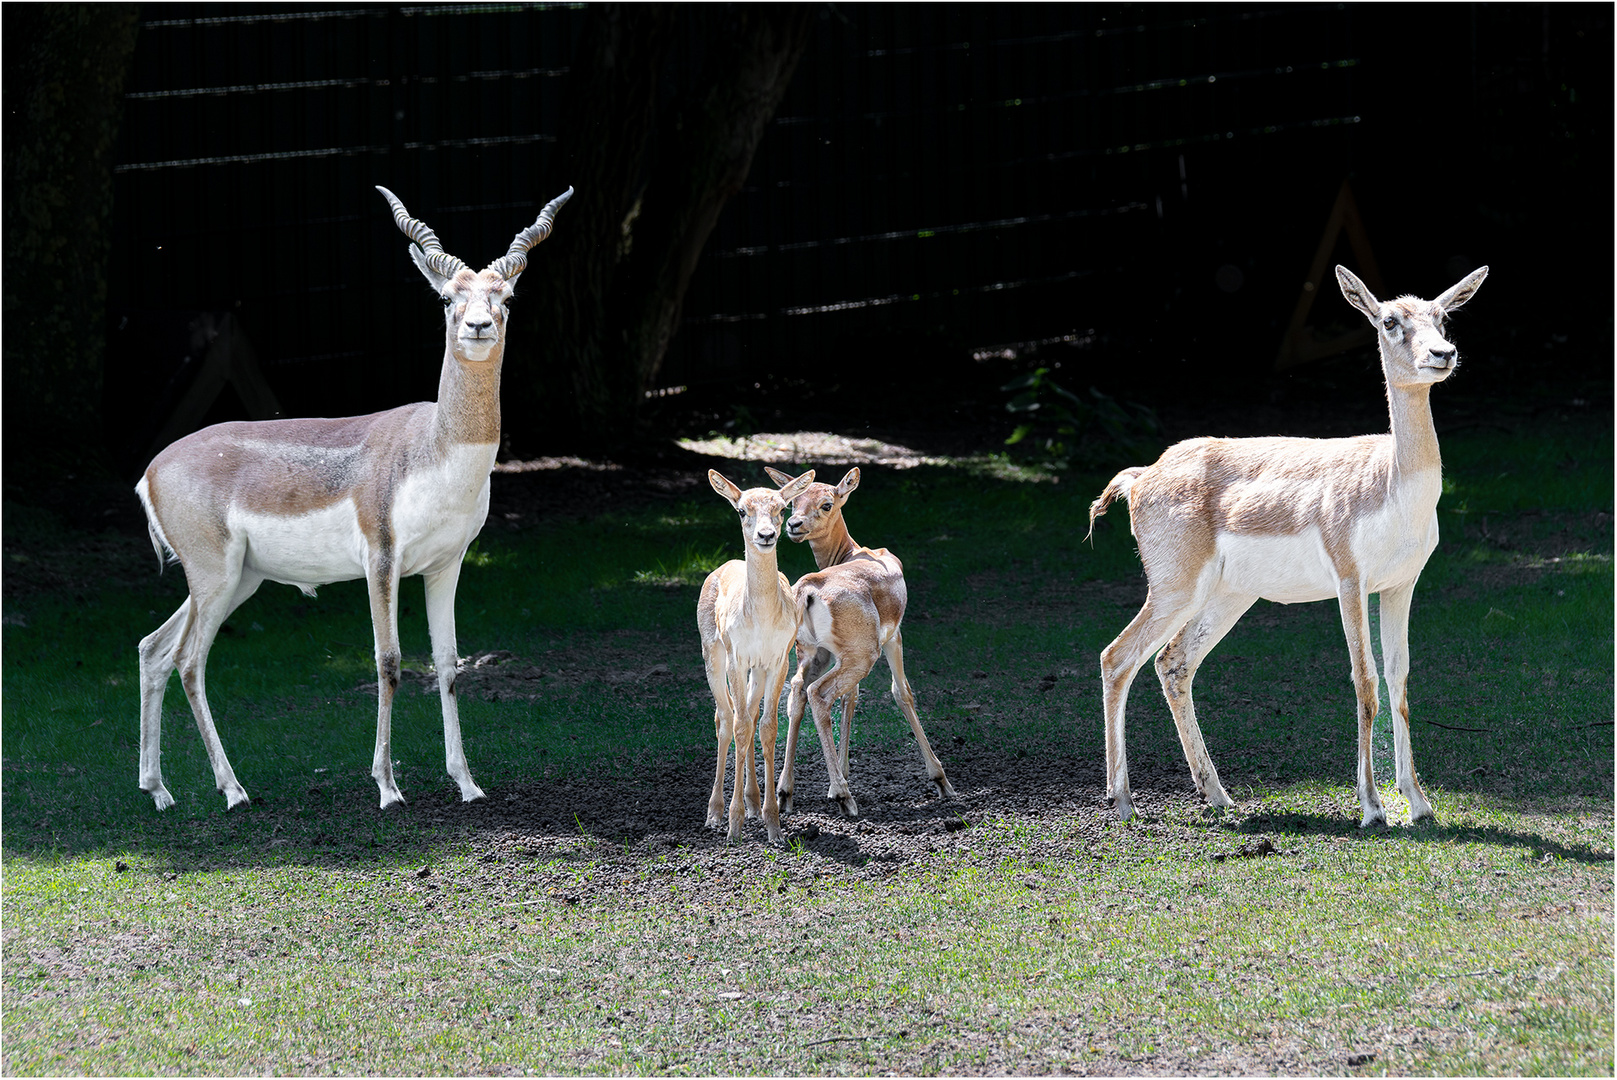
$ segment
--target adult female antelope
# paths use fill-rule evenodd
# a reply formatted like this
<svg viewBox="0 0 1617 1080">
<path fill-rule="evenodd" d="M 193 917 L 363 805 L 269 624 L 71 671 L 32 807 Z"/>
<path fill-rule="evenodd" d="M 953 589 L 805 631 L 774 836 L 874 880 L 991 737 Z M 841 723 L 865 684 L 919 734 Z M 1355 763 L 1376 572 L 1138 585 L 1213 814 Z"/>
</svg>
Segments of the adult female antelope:
<svg viewBox="0 0 1617 1080">
<path fill-rule="evenodd" d="M 191 595 L 173 615 L 140 643 L 141 724 L 139 785 L 162 810 L 174 803 L 159 769 L 162 702 L 170 672 L 177 668 L 227 808 L 249 801 L 220 745 L 204 688 L 208 652 L 224 620 L 266 580 L 295 585 L 311 596 L 321 584 L 363 577 L 367 581 L 375 641 L 379 702 L 373 766 L 382 808 L 404 800 L 393 778 L 389 716 L 400 673 L 397 598 L 400 577 L 422 574 L 444 722 L 447 769 L 466 802 L 484 797 L 465 763 L 454 688 L 457 660 L 453 601 L 463 555 L 486 519 L 490 475 L 500 435 L 499 380 L 505 340 L 506 306 L 531 249 L 544 240 L 572 188 L 545 206 L 534 224 L 516 235 L 506 254 L 478 273 L 444 251 L 431 228 L 412 218 L 391 191 L 378 187 L 411 244 L 410 256 L 444 304 L 446 343 L 437 399 L 358 417 L 223 423 L 189 435 L 159 453 L 136 486 L 157 555 L 182 564 Z"/>
<path fill-rule="evenodd" d="M 1480 267 L 1430 303 L 1408 295 L 1383 304 L 1349 270 L 1335 267 L 1342 294 L 1376 326 L 1390 409 L 1390 434 L 1337 439 L 1265 438 L 1188 440 L 1169 448 L 1153 466 L 1120 471 L 1090 507 L 1090 528 L 1114 498 L 1124 497 L 1148 581 L 1148 598 L 1137 616 L 1102 654 L 1108 797 L 1124 820 L 1133 815 L 1124 738 L 1124 707 L 1133 676 L 1152 655 L 1198 790 L 1214 807 L 1231 805 L 1203 743 L 1190 693 L 1200 662 L 1258 597 L 1285 604 L 1337 598 L 1347 641 L 1358 706 L 1357 794 L 1363 812 L 1361 826 L 1387 822 L 1372 770 L 1371 737 L 1379 696 L 1368 625 L 1368 594 L 1379 593 L 1382 647 L 1393 721 L 1397 787 L 1409 801 L 1412 821 L 1434 816 L 1413 768 L 1405 688 L 1408 671 L 1408 619 L 1414 586 L 1439 537 L 1436 507 L 1441 489 L 1441 460 L 1429 402 L 1429 389 L 1455 371 L 1457 351 L 1441 332 L 1445 316 L 1472 298 L 1489 270 Z"/>
</svg>

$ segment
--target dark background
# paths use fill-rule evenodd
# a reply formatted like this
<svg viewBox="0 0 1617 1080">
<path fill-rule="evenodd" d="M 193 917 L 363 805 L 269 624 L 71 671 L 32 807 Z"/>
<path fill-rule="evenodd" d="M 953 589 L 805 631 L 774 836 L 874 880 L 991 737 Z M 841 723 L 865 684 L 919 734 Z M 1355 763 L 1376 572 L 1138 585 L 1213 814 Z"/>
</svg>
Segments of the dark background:
<svg viewBox="0 0 1617 1080">
<path fill-rule="evenodd" d="M 1373 354 L 1365 348 L 1276 373 L 1275 356 L 1340 185 L 1350 182 L 1388 292 L 1433 296 L 1478 264 L 1492 266 L 1488 283 L 1455 332 L 1469 365 L 1453 383 L 1474 397 L 1547 396 L 1609 409 L 1612 362 L 1612 8 L 1608 5 L 965 5 L 816 7 L 808 46 L 741 191 L 726 206 L 685 297 L 682 323 L 656 379 L 635 426 L 644 439 L 705 430 L 966 428 L 999 438 L 1012 427 L 999 385 L 1036 365 L 1050 366 L 1067 387 L 1227 418 L 1251 400 L 1299 417 L 1382 396 Z M 344 415 L 432 397 L 442 353 L 441 319 L 373 185 L 387 185 L 461 257 L 480 267 L 572 179 L 558 134 L 577 77 L 569 64 L 588 10 L 565 5 L 433 8 L 186 4 L 90 9 L 87 32 L 125 12 L 134 35 L 109 132 L 110 199 L 86 260 L 104 266 L 104 315 L 90 287 L 64 302 L 106 328 L 74 346 L 92 392 L 43 419 L 39 403 L 64 369 L 16 343 L 20 322 L 41 310 L 15 283 L 29 256 L 70 223 L 29 220 L 15 157 L 23 61 L 14 4 L 7 8 L 7 433 L 72 430 L 58 463 L 132 476 L 199 364 L 184 332 L 194 312 L 230 313 L 253 347 L 265 380 L 288 415 Z M 542 407 L 516 410 L 506 393 L 507 454 L 559 451 Z M 522 313 L 520 287 L 505 371 L 546 363 L 546 328 Z M 1311 319 L 1327 337 L 1356 320 L 1328 277 Z M 692 34 L 662 76 L 675 83 L 699 61 L 704 42 Z M 248 404 L 228 385 L 203 420 L 248 416 Z M 7 492 L 28 486 L 8 437 Z M 1344 238 L 1334 257 L 1357 266 Z"/>
</svg>

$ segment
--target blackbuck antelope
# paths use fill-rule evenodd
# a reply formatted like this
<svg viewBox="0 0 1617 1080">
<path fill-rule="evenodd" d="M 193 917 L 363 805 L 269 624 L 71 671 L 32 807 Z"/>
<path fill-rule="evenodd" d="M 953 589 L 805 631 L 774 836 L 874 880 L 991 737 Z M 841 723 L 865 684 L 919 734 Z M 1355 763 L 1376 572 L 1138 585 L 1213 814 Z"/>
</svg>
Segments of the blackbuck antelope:
<svg viewBox="0 0 1617 1080">
<path fill-rule="evenodd" d="M 447 769 L 466 801 L 484 797 L 465 763 L 455 692 L 457 651 L 453 603 L 463 556 L 487 517 L 490 475 L 500 436 L 499 384 L 508 302 L 532 248 L 544 240 L 572 188 L 544 207 L 534 224 L 518 233 L 505 254 L 478 273 L 444 251 L 432 229 L 412 218 L 391 191 L 378 187 L 410 244 L 409 255 L 444 304 L 446 343 L 437 399 L 363 416 L 223 423 L 189 435 L 166 448 L 153 460 L 136 486 L 160 562 L 180 562 L 190 596 L 170 618 L 139 644 L 141 707 L 139 784 L 162 810 L 174 804 L 159 768 L 162 704 L 170 672 L 177 668 L 220 790 L 230 807 L 249 801 L 220 744 L 204 688 L 209 649 L 226 618 L 267 580 L 293 585 L 312 596 L 319 585 L 362 577 L 367 581 L 374 631 L 379 701 L 372 774 L 379 786 L 381 807 L 404 801 L 393 772 L 389 717 L 399 679 L 398 590 L 401 577 L 422 574 L 444 722 Z"/>
<path fill-rule="evenodd" d="M 859 684 L 884 654 L 891 670 L 891 695 L 912 728 L 923 764 L 943 798 L 956 798 L 944 769 L 929 745 L 904 670 L 901 625 L 908 599 L 901 561 L 887 549 L 871 549 L 854 543 L 843 520 L 843 506 L 860 481 L 860 469 L 852 467 L 836 486 L 815 482 L 794 496 L 786 529 L 793 542 L 809 542 L 818 570 L 800 578 L 792 589 L 797 609 L 797 669 L 789 688 L 787 745 L 779 783 L 780 804 L 790 813 L 793 798 L 796 739 L 806 705 L 810 708 L 829 772 L 828 798 L 836 799 L 849 817 L 856 817 L 859 809 L 849 787 L 849 752 Z M 841 746 L 834 737 L 831 711 L 838 699 L 842 702 Z M 791 478 L 775 469 L 765 469 L 786 495 Z"/>
<path fill-rule="evenodd" d="M 715 702 L 717 764 L 706 824 L 715 828 L 723 823 L 723 785 L 730 742 L 736 747 L 735 782 L 728 817 L 728 840 L 740 839 L 744 814 L 763 818 L 770 841 L 782 839 L 778 804 L 773 785 L 779 702 L 797 626 L 797 611 L 787 579 L 776 569 L 781 522 L 790 499 L 814 481 L 813 470 L 787 482 L 782 491 L 763 487 L 742 490 L 715 470 L 708 470 L 709 483 L 739 514 L 746 559 L 726 562 L 706 577 L 698 597 L 697 620 L 706 674 Z M 764 780 L 761 806 L 756 774 L 755 729 L 764 749 Z"/>
<path fill-rule="evenodd" d="M 1372 729 L 1378 710 L 1378 684 L 1370 640 L 1368 597 L 1379 593 L 1381 643 L 1392 716 L 1397 788 L 1408 799 L 1412 821 L 1434 816 L 1413 768 L 1406 693 L 1409 612 L 1416 580 L 1439 539 L 1436 509 L 1441 489 L 1441 460 L 1429 403 L 1430 388 L 1456 370 L 1457 350 L 1442 333 L 1445 317 L 1472 298 L 1489 270 L 1480 267 L 1431 302 L 1408 296 L 1382 303 L 1345 267 L 1335 269 L 1344 297 L 1375 326 L 1390 408 L 1390 434 L 1331 439 L 1286 438 L 1192 439 L 1172 446 L 1150 467 L 1124 469 L 1090 507 L 1090 528 L 1116 497 L 1125 498 L 1149 588 L 1143 609 L 1101 655 L 1108 797 L 1124 820 L 1133 815 L 1124 736 L 1124 712 L 1130 684 L 1140 667 L 1152 656 L 1197 788 L 1212 806 L 1231 806 L 1202 740 L 1191 695 L 1193 677 L 1205 657 L 1258 598 L 1285 604 L 1338 599 L 1357 700 L 1358 740 L 1357 792 L 1364 826 L 1387 822 L 1372 768 Z"/>
</svg>

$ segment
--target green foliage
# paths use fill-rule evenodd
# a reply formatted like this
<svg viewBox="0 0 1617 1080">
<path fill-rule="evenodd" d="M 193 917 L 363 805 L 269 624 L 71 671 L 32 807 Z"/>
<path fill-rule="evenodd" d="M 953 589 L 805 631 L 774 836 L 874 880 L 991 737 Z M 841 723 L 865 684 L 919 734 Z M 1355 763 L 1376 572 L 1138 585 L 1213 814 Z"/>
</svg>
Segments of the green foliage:
<svg viewBox="0 0 1617 1080">
<path fill-rule="evenodd" d="M 1090 386 L 1087 399 L 1071 392 L 1050 377 L 1050 368 L 1040 367 L 1001 386 L 1003 393 L 1014 394 L 1006 404 L 1007 411 L 1022 418 L 1004 444 L 1012 446 L 1025 443 L 1058 467 L 1063 467 L 1080 446 L 1088 439 L 1086 458 L 1091 461 L 1151 456 L 1161 429 L 1153 409 L 1137 403 L 1120 401 Z"/>
</svg>

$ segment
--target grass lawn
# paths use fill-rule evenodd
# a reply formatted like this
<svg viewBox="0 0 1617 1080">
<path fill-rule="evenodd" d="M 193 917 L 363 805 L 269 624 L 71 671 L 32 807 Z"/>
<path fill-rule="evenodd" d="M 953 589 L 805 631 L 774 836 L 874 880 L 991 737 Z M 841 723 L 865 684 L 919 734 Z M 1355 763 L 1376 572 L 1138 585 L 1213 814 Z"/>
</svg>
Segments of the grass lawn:
<svg viewBox="0 0 1617 1080">
<path fill-rule="evenodd" d="M 1045 475 L 992 460 L 865 471 L 846 513 L 854 538 L 901 554 L 911 588 L 905 655 L 927 731 L 963 798 L 950 807 L 932 797 L 880 669 L 862 697 L 852 780 L 864 820 L 846 822 L 818 798 L 824 773 L 812 732 L 800 741 L 801 794 L 783 846 L 768 847 L 756 822 L 736 846 L 701 827 L 715 748 L 694 623 L 696 585 L 711 566 L 740 553 L 732 511 L 714 494 L 620 500 L 612 512 L 487 529 L 467 561 L 457 607 L 461 652 L 488 660 L 462 676 L 466 755 L 489 800 L 463 807 L 445 773 L 420 583 L 406 583 L 401 624 L 408 671 L 393 721 L 403 806 L 380 812 L 370 769 L 375 674 L 363 584 L 330 585 L 315 600 L 271 584 L 235 614 L 213 650 L 207 685 L 224 745 L 253 802 L 226 814 L 178 685 L 165 700 L 164 774 L 177 805 L 160 815 L 137 786 L 137 643 L 182 601 L 183 575 L 159 574 L 143 535 L 77 532 L 31 507 L 6 505 L 0 991 L 5 1073 L 823 1073 L 930 1072 L 1613 1073 L 1613 486 L 1610 419 L 1546 418 L 1444 435 L 1443 540 L 1418 585 L 1411 622 L 1413 754 L 1439 821 L 1412 828 L 1392 782 L 1391 732 L 1378 720 L 1376 766 L 1393 827 L 1361 833 L 1353 790 L 1353 697 L 1336 606 L 1257 604 L 1211 656 L 1196 685 L 1201 727 L 1237 809 L 1217 815 L 1197 805 L 1167 709 L 1147 669 L 1130 697 L 1129 750 L 1140 819 L 1120 825 L 1103 806 L 1098 652 L 1133 617 L 1145 588 L 1120 506 L 1081 544 L 1088 504 L 1110 474 Z M 806 548 L 781 553 L 789 578 L 813 568 Z M 762 468 L 725 466 L 743 486 L 762 482 Z"/>
</svg>

